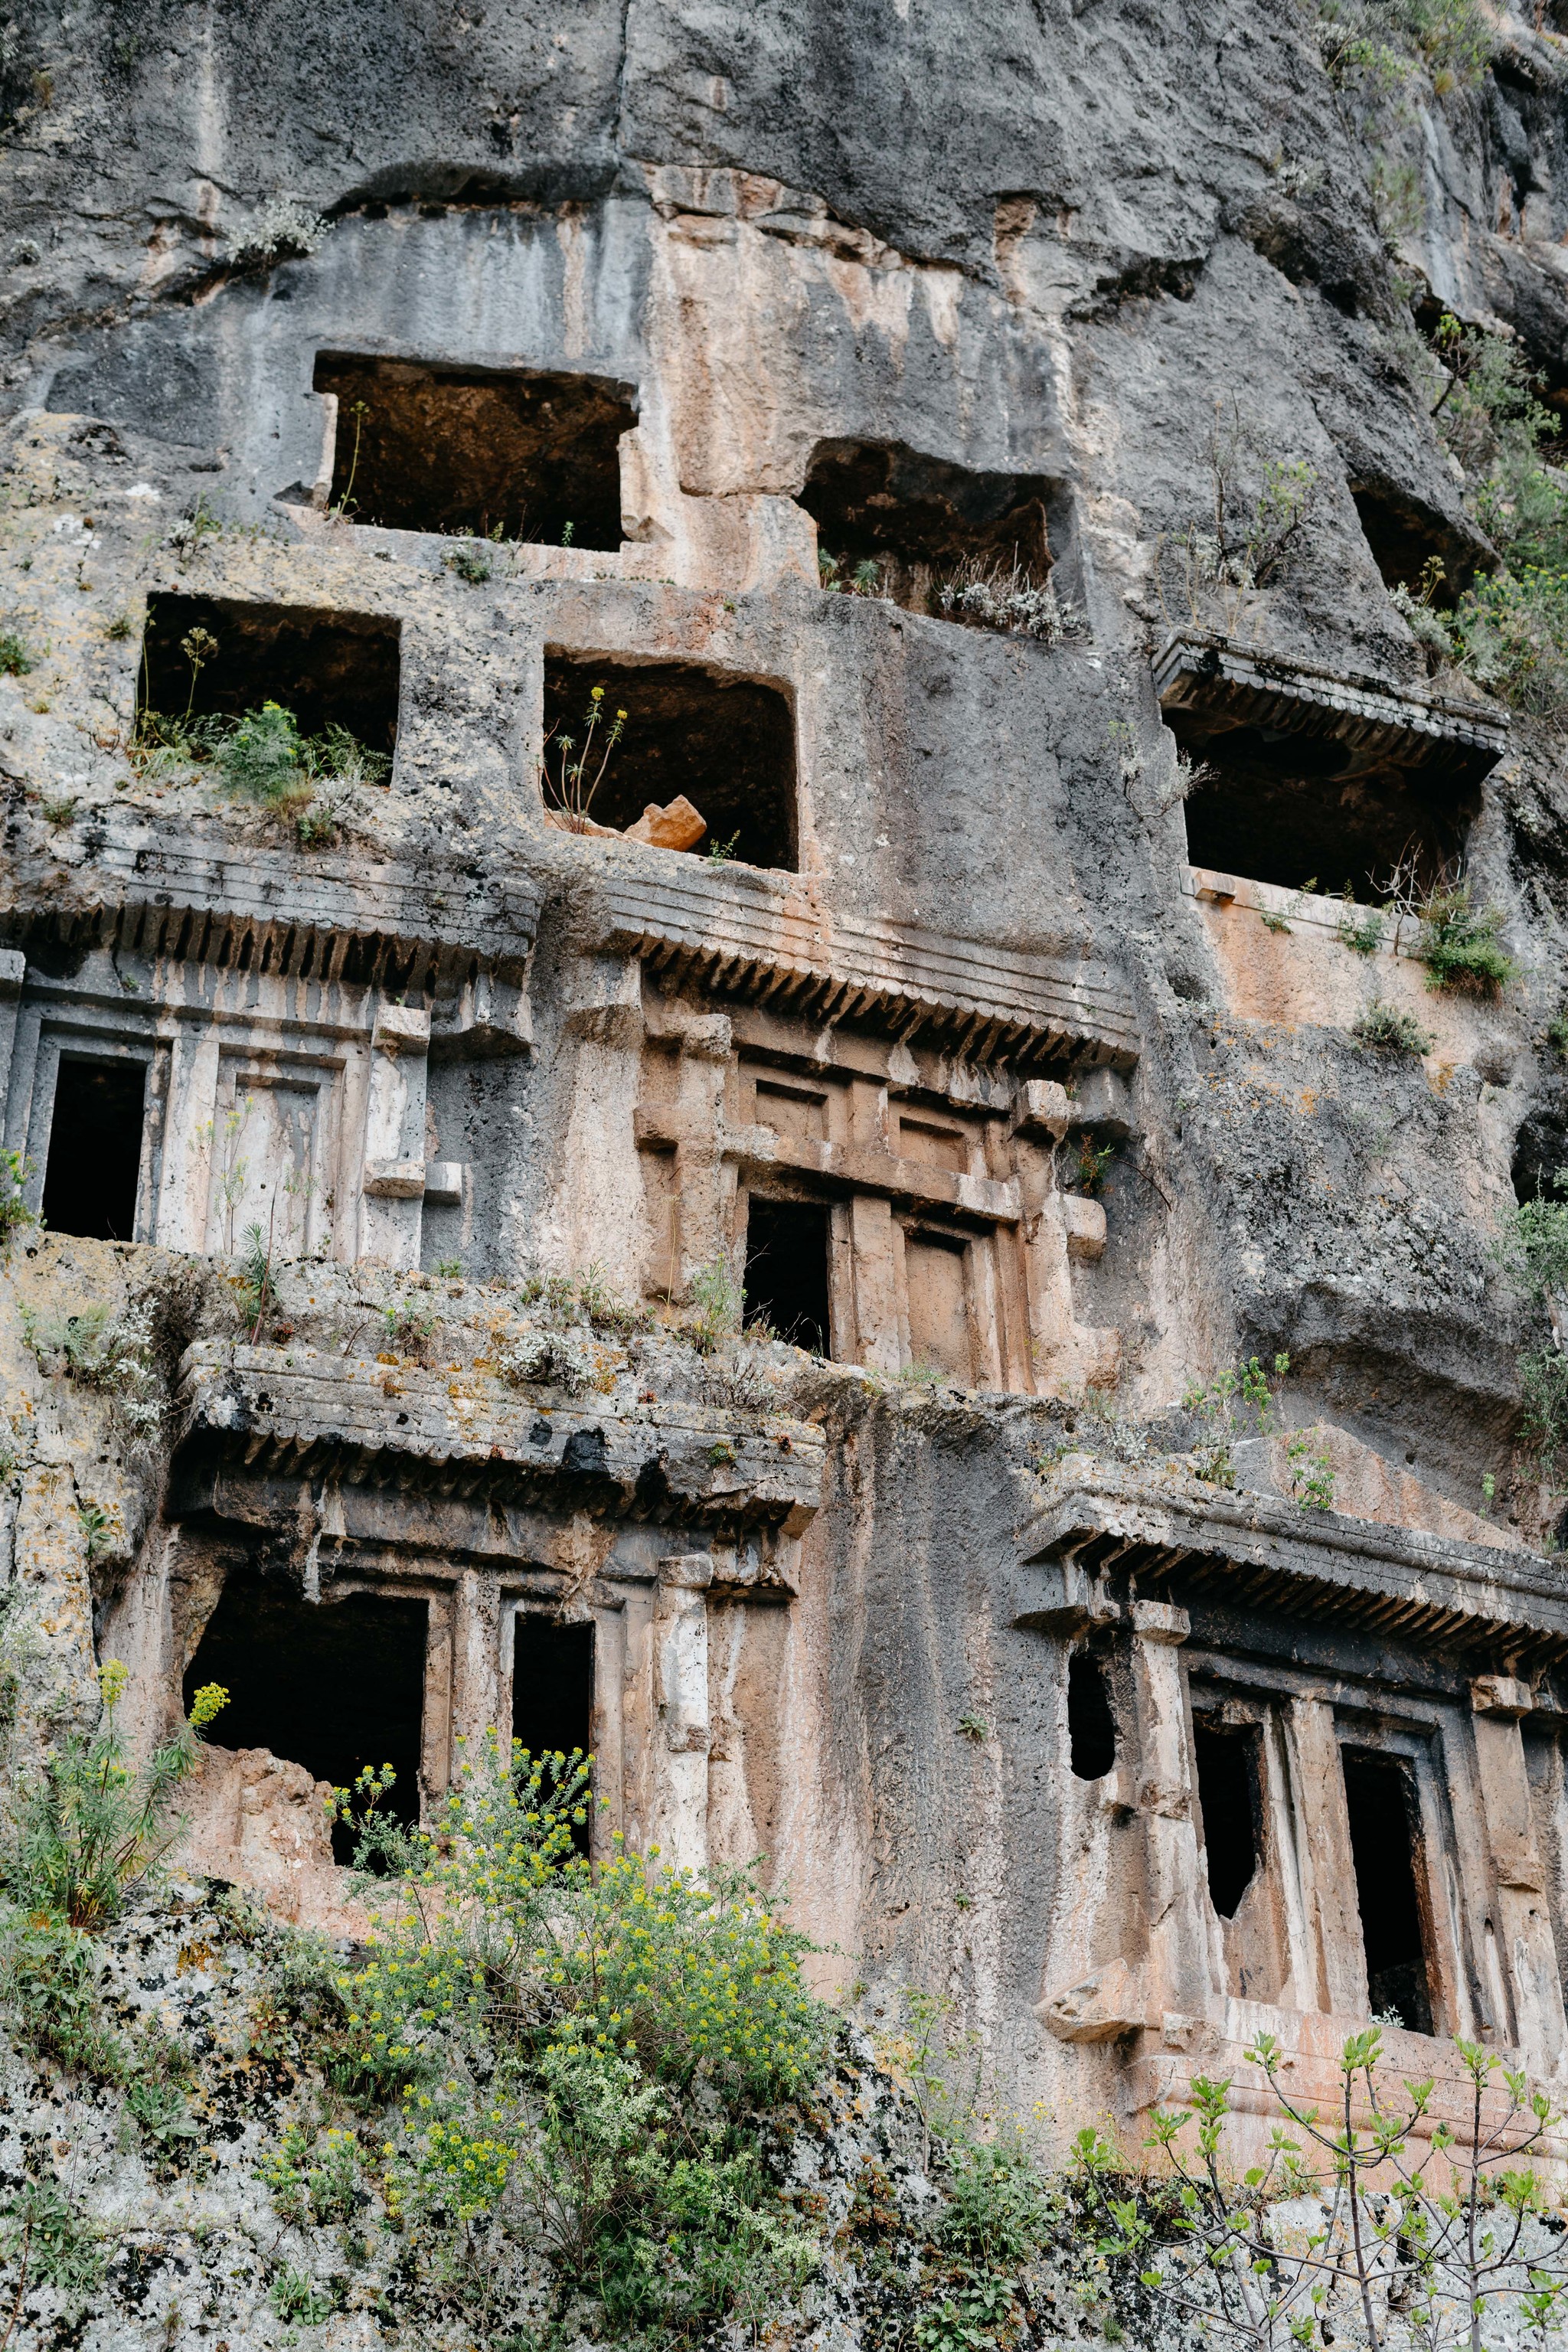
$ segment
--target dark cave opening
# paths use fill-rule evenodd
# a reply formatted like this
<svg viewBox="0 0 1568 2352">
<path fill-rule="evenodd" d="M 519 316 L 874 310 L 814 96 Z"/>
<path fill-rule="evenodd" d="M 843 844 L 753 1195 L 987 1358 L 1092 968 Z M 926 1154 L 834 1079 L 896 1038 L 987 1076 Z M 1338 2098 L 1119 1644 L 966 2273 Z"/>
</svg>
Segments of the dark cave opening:
<svg viewBox="0 0 1568 2352">
<path fill-rule="evenodd" d="M 1351 494 L 1369 549 L 1382 578 L 1390 588 L 1399 584 L 1417 594 L 1429 581 L 1431 603 L 1441 608 L 1452 607 L 1477 571 L 1481 550 L 1435 510 L 1383 485 L 1352 485 Z"/>
<path fill-rule="evenodd" d="M 1433 2031 L 1428 1958 L 1416 1873 L 1424 1849 L 1414 1775 L 1402 1759 L 1343 1748 L 1342 1760 L 1372 2013 L 1394 2014 L 1406 2028 L 1427 2034 Z"/>
<path fill-rule="evenodd" d="M 796 780 L 794 712 L 787 696 L 775 685 L 690 663 L 630 663 L 551 651 L 545 659 L 544 711 L 546 807 L 559 807 L 572 793 L 562 782 L 563 769 L 582 758 L 595 688 L 603 687 L 602 718 L 588 751 L 588 775 L 597 779 L 607 733 L 619 709 L 626 712 L 620 739 L 604 763 L 585 809 L 591 824 L 620 830 L 637 823 L 650 806 L 662 809 L 682 798 L 693 806 L 703 828 L 689 845 L 699 856 L 716 852 L 753 866 L 794 870 L 796 860 Z"/>
<path fill-rule="evenodd" d="M 577 1749 L 585 1758 L 591 1752 L 594 1685 L 594 1629 L 592 1623 L 563 1623 L 520 1609 L 514 1622 L 511 1733 L 534 1759 L 557 1751 L 568 1758 Z M 586 1805 L 584 1823 L 574 1823 L 574 1843 L 585 1856 L 590 1850 L 592 1807 Z M 547 1775 L 547 1788 L 559 1785 Z"/>
<path fill-rule="evenodd" d="M 216 1681 L 230 1693 L 212 1736 L 226 1748 L 259 1748 L 304 1766 L 317 1780 L 349 1788 L 363 1769 L 391 1764 L 396 1778 L 383 1807 L 408 1823 L 418 1820 L 427 1609 L 426 1602 L 360 1592 L 314 1604 L 281 1580 L 237 1570 L 231 1572 L 184 1679 L 187 1709 L 197 1687 Z M 334 1853 L 341 1863 L 349 1860 L 353 1839 L 341 1823 L 334 1830 Z"/>
<path fill-rule="evenodd" d="M 743 1320 L 746 1328 L 766 1324 L 778 1338 L 820 1357 L 829 1355 L 829 1212 L 825 1204 L 771 1200 L 752 1193 L 747 1206 Z"/>
<path fill-rule="evenodd" d="M 416 362 L 323 352 L 315 364 L 314 389 L 337 396 L 339 408 L 331 496 L 353 522 L 416 531 L 478 536 L 614 551 L 622 545 L 619 438 L 637 425 L 635 386 L 590 375 L 523 370 L 468 370 Z"/>
<path fill-rule="evenodd" d="M 883 593 L 906 609 L 930 613 L 936 587 L 967 567 L 1010 573 L 1016 568 L 1036 585 L 1044 585 L 1053 561 L 1049 509 L 1059 496 L 1058 486 L 1044 476 L 978 471 L 926 456 L 901 443 L 834 439 L 816 445 L 798 501 L 816 521 L 824 583 L 856 592 Z"/>
<path fill-rule="evenodd" d="M 1103 1665 L 1091 1653 L 1079 1650 L 1069 1659 L 1068 1683 L 1068 1719 L 1070 1769 L 1075 1778 L 1085 1780 L 1099 1780 L 1113 1769 L 1116 1759 L 1116 1723 Z"/>
<path fill-rule="evenodd" d="M 1194 1718 L 1194 1738 L 1198 1796 L 1204 1838 L 1207 1885 L 1215 1910 L 1223 1919 L 1234 1917 L 1257 1870 L 1259 1855 L 1258 1818 L 1259 1811 L 1258 1739 L 1255 1727 L 1217 1726 Z"/>
<path fill-rule="evenodd" d="M 1184 807 L 1190 864 L 1295 890 L 1309 886 L 1333 895 L 1348 887 L 1355 901 L 1373 904 L 1389 896 L 1397 874 L 1424 893 L 1450 881 L 1461 865 L 1475 803 L 1473 797 L 1390 763 L 1352 772 L 1355 747 L 1337 737 L 1297 734 L 1261 726 L 1229 729 L 1198 740 L 1173 718 L 1179 738 L 1204 772 Z"/>
<path fill-rule="evenodd" d="M 149 596 L 142 675 L 145 709 L 164 717 L 240 717 L 271 700 L 292 713 L 301 734 L 318 734 L 330 725 L 341 726 L 370 750 L 390 754 L 395 742 L 399 701 L 400 625 L 395 620 L 314 608 L 252 604 L 217 598 L 158 593 Z M 198 628 L 210 642 L 195 663 L 187 647 Z"/>
<path fill-rule="evenodd" d="M 80 1237 L 128 1242 L 134 1239 L 144 1114 L 145 1065 L 129 1057 L 100 1060 L 62 1054 L 58 1063 L 48 1142 L 42 1210 L 43 1223 L 53 1231 Z"/>
</svg>

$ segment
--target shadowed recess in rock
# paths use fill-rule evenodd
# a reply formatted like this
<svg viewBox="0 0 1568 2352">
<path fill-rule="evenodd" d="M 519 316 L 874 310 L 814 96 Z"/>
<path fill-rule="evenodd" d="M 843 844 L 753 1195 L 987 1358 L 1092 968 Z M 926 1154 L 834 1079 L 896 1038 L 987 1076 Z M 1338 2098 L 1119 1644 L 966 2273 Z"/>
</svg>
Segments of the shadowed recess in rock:
<svg viewBox="0 0 1568 2352">
<path fill-rule="evenodd" d="M 1053 562 L 1047 510 L 1056 488 L 1046 477 L 973 470 L 922 454 L 900 443 L 832 440 L 816 444 L 798 501 L 817 522 L 820 551 L 837 562 L 838 584 L 850 585 L 857 565 L 877 564 L 882 591 L 907 608 L 925 612 L 932 585 L 969 562 L 992 562 L 1007 570 L 1016 563 L 1042 583 Z"/>
<path fill-rule="evenodd" d="M 1415 1864 L 1423 1847 L 1415 1789 L 1410 1769 L 1403 1760 L 1346 1748 L 1341 1751 L 1372 2014 L 1394 2016 L 1409 2029 L 1429 2034 L 1433 2029 L 1426 1944 Z"/>
<path fill-rule="evenodd" d="M 663 808 L 681 796 L 692 803 L 708 828 L 695 847 L 700 856 L 721 848 L 739 862 L 793 870 L 796 863 L 795 726 L 791 703 L 778 686 L 689 663 L 632 663 L 547 651 L 543 714 L 548 776 L 560 771 L 560 734 L 583 743 L 593 689 L 602 685 L 606 719 L 623 707 L 626 714 L 621 739 L 610 755 L 585 812 L 592 824 L 619 829 L 637 822 L 650 805 Z"/>
<path fill-rule="evenodd" d="M 1298 890 L 1310 883 L 1331 894 L 1348 887 L 1358 901 L 1381 900 L 1401 877 L 1425 893 L 1453 876 L 1462 862 L 1474 800 L 1391 764 L 1353 773 L 1354 749 L 1339 738 L 1298 736 L 1264 726 L 1239 727 L 1209 736 L 1185 722 L 1171 720 L 1183 744 L 1209 770 L 1184 804 L 1188 856 L 1193 865 Z"/>
<path fill-rule="evenodd" d="M 1207 1885 L 1215 1910 L 1224 1919 L 1234 1917 L 1256 1872 L 1259 1854 L 1258 1736 L 1253 1727 L 1223 1727 L 1194 1721 L 1194 1740 L 1198 1794 L 1205 1845 Z"/>
<path fill-rule="evenodd" d="M 396 1777 L 385 1807 L 408 1822 L 418 1816 L 427 1603 L 358 1592 L 313 1603 L 282 1580 L 236 1571 L 228 1579 L 184 1680 L 186 1706 L 203 1685 L 217 1682 L 230 1693 L 220 1727 L 225 1747 L 267 1748 L 337 1787 L 350 1786 L 363 1769 L 391 1763 Z M 349 1857 L 340 1827 L 333 1843 L 340 1862 Z"/>
<path fill-rule="evenodd" d="M 514 1622 L 511 1733 L 533 1757 L 551 1750 L 591 1752 L 594 1671 L 594 1627 L 587 1623 L 560 1623 L 521 1610 Z M 574 1828 L 574 1842 L 583 1853 L 590 1850 L 590 1824 L 586 1822 Z"/>
<path fill-rule="evenodd" d="M 1076 1779 L 1097 1781 L 1112 1769 L 1116 1759 L 1116 1727 L 1103 1666 L 1089 1652 L 1079 1651 L 1069 1659 L 1068 1686 L 1068 1717 L 1070 1769 Z"/>
<path fill-rule="evenodd" d="M 750 1328 L 767 1325 L 776 1337 L 820 1356 L 830 1353 L 828 1268 L 829 1213 L 825 1204 L 770 1200 L 752 1195 L 748 1204 L 744 1278 L 744 1323 Z"/>
<path fill-rule="evenodd" d="M 400 668 L 399 624 L 394 620 L 305 607 L 252 604 L 216 598 L 156 593 L 149 598 L 141 688 L 146 709 L 163 716 L 240 717 L 271 700 L 289 710 L 305 736 L 337 724 L 372 750 L 390 753 L 396 736 Z M 184 647 L 199 628 L 212 643 L 195 660 Z"/>
<path fill-rule="evenodd" d="M 635 388 L 626 383 L 574 373 L 459 370 L 416 362 L 322 353 L 315 363 L 314 389 L 336 396 L 339 405 L 331 498 L 353 522 L 417 531 L 463 534 L 615 551 L 622 542 L 618 438 L 636 425 Z"/>
<path fill-rule="evenodd" d="M 51 1230 L 81 1237 L 122 1241 L 133 1239 L 142 1139 L 145 1068 L 142 1061 L 127 1057 L 99 1061 L 62 1055 L 58 1066 L 42 1209 L 44 1223 Z"/>
</svg>

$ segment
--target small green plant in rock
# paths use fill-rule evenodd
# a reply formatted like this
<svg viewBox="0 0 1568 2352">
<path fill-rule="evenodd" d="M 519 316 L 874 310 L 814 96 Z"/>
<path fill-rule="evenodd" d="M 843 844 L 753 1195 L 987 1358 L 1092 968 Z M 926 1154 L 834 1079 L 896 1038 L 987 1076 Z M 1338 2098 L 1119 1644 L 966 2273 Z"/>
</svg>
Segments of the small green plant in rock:
<svg viewBox="0 0 1568 2352">
<path fill-rule="evenodd" d="M 1292 1437 L 1287 1444 L 1287 1476 L 1292 1499 L 1308 1508 L 1328 1511 L 1333 1507 L 1336 1479 L 1327 1451 L 1313 1445 L 1311 1433 L 1302 1432 Z"/>
<path fill-rule="evenodd" d="M 1192 1449 L 1198 1476 L 1226 1488 L 1234 1485 L 1232 1448 L 1238 1436 L 1269 1433 L 1276 1424 L 1276 1402 L 1269 1383 L 1289 1374 L 1290 1358 L 1282 1352 L 1273 1359 L 1272 1373 L 1266 1371 L 1258 1357 L 1250 1358 L 1238 1369 L 1223 1370 L 1208 1384 L 1191 1383 L 1183 1397 L 1183 1407 L 1204 1423 L 1208 1434 Z"/>
<path fill-rule="evenodd" d="M 66 1317 L 41 1318 L 26 1307 L 21 1316 L 24 1336 L 45 1371 L 110 1397 L 112 1424 L 129 1444 L 148 1444 L 162 1429 L 164 1412 L 163 1379 L 158 1361 L 153 1302 L 143 1297 L 115 1316 L 104 1302 L 94 1302 Z"/>
<path fill-rule="evenodd" d="M 962 1735 L 980 1745 L 989 1738 L 989 1727 L 984 1718 L 975 1714 L 966 1714 L 958 1720 L 957 1729 Z"/>
<path fill-rule="evenodd" d="M 1079 1191 L 1088 1197 L 1097 1197 L 1102 1189 L 1108 1171 L 1116 1156 L 1116 1144 L 1096 1145 L 1091 1136 L 1085 1134 L 1080 1138 L 1076 1181 Z"/>
<path fill-rule="evenodd" d="M 331 2126 L 320 2136 L 301 2125 L 288 2128 L 276 2148 L 261 2157 L 258 2168 L 282 2219 L 297 2224 L 346 2222 L 352 2220 L 363 2200 L 357 2145 L 353 2132 Z"/>
<path fill-rule="evenodd" d="M 1546 1043 L 1562 1058 L 1568 1061 L 1568 1007 L 1559 1011 L 1548 1025 L 1546 1032 Z"/>
<path fill-rule="evenodd" d="M 1483 995 L 1494 994 L 1513 979 L 1518 968 L 1499 941 L 1505 917 L 1499 908 L 1477 908 L 1472 905 L 1468 883 L 1432 895 L 1422 910 L 1422 929 L 1415 953 L 1427 969 L 1427 988 Z"/>
<path fill-rule="evenodd" d="M 685 1334 L 700 1354 L 710 1354 L 725 1340 L 737 1335 L 742 1329 L 745 1294 L 727 1261 L 719 1258 L 698 1271 L 690 1280 L 690 1297 L 693 1313 L 684 1327 Z"/>
<path fill-rule="evenodd" d="M 117 1916 L 128 1888 L 153 1872 L 176 1841 L 181 1824 L 171 1813 L 175 1793 L 195 1767 L 204 1731 L 226 1702 L 226 1693 L 215 1684 L 198 1691 L 188 1717 L 139 1772 L 128 1765 L 116 1712 L 130 1678 L 122 1664 L 110 1659 L 99 1671 L 102 1713 L 92 1735 L 70 1734 L 19 1782 L 14 1819 L 0 1865 L 6 1889 L 20 1907 L 62 1920 L 70 1928 L 97 1929 Z"/>
<path fill-rule="evenodd" d="M 268 2290 L 274 2310 L 285 2323 L 310 2326 L 321 2326 L 331 2315 L 336 2306 L 334 2295 L 329 2286 L 317 2284 L 308 2274 L 288 2264 L 283 2264 Z"/>
<path fill-rule="evenodd" d="M 1358 908 L 1350 887 L 1347 883 L 1342 898 L 1342 910 L 1336 927 L 1336 937 L 1342 944 L 1361 956 L 1369 957 L 1376 953 L 1382 943 L 1384 933 L 1384 919 L 1373 910 Z"/>
<path fill-rule="evenodd" d="M 7 2201 L 0 2229 L 0 2260 L 18 2273 L 13 2320 L 30 2285 L 48 2286 L 79 2305 L 100 2286 L 108 2265 L 103 2233 L 88 2223 L 53 2179 L 26 2179 Z"/>
<path fill-rule="evenodd" d="M 1352 1034 L 1363 1045 L 1418 1058 L 1431 1050 L 1435 1041 L 1408 1013 L 1375 998 L 1359 1012 L 1352 1027 Z"/>
<path fill-rule="evenodd" d="M 26 1202 L 25 1192 L 33 1170 L 18 1150 L 0 1149 L 0 1257 L 5 1255 L 18 1232 L 37 1222 L 37 1214 Z"/>
<path fill-rule="evenodd" d="M 14 631 L 0 632 L 0 676 L 20 677 L 30 674 L 36 666 L 23 638 Z"/>
<path fill-rule="evenodd" d="M 592 804 L 624 734 L 627 712 L 619 708 L 606 725 L 603 706 L 606 689 L 601 685 L 593 688 L 579 735 L 566 731 L 565 724 L 558 724 L 545 740 L 540 775 L 544 805 L 567 830 L 582 832 L 588 827 Z"/>
<path fill-rule="evenodd" d="M 482 541 L 464 545 L 448 553 L 445 559 L 446 567 L 468 584 L 485 584 L 494 577 L 494 558 L 492 550 Z"/>
<path fill-rule="evenodd" d="M 1559 1198 L 1542 1197 L 1518 1204 L 1506 1215 L 1496 1255 L 1505 1274 L 1545 1328 L 1544 1335 L 1521 1353 L 1519 1368 L 1525 1413 L 1525 1435 L 1536 1447 L 1542 1477 L 1554 1485 L 1560 1478 L 1568 1447 L 1568 1351 L 1562 1343 L 1568 1328 L 1568 1178 L 1559 1174 L 1554 1186 Z"/>
</svg>

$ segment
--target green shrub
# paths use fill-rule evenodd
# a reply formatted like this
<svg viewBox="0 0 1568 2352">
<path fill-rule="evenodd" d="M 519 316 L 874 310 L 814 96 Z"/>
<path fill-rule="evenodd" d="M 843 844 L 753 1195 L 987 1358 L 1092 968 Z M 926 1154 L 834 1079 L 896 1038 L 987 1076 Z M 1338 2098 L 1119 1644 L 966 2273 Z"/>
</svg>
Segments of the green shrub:
<svg viewBox="0 0 1568 2352">
<path fill-rule="evenodd" d="M 1372 1003 L 1362 1008 L 1352 1026 L 1352 1034 L 1362 1045 L 1418 1058 L 1431 1050 L 1435 1041 L 1408 1013 L 1374 998 Z"/>
<path fill-rule="evenodd" d="M 1548 1328 L 1549 1334 L 1523 1351 L 1519 1366 L 1524 1412 L 1524 1436 L 1537 1450 L 1542 1478 L 1554 1482 L 1568 1445 L 1568 1355 L 1556 1337 L 1563 1322 L 1563 1301 L 1568 1297 L 1568 1178 L 1560 1175 L 1555 1181 L 1559 1198 L 1542 1197 L 1518 1204 L 1505 1215 L 1496 1256 L 1511 1284 Z"/>
<path fill-rule="evenodd" d="M 1416 956 L 1427 968 L 1427 988 L 1485 995 L 1495 993 L 1513 978 L 1518 968 L 1498 941 L 1505 918 L 1498 908 L 1473 908 L 1468 884 L 1434 895 L 1424 907 Z"/>
<path fill-rule="evenodd" d="M 0 1867 L 7 1893 L 21 1908 L 79 1929 L 98 1929 L 117 1916 L 128 1889 L 153 1872 L 178 1837 L 180 1823 L 170 1816 L 174 1792 L 196 1765 L 203 1731 L 226 1702 L 226 1694 L 214 1684 L 198 1692 L 189 1716 L 139 1773 L 128 1767 L 115 1714 L 128 1680 L 126 1668 L 110 1659 L 99 1671 L 102 1700 L 100 1726 L 92 1735 L 69 1734 L 19 1785 L 13 1827 Z"/>
<path fill-rule="evenodd" d="M 5 2228 L 0 2233 L 0 2258 L 20 2273 L 16 2309 L 29 2284 L 47 2285 L 79 2305 L 101 2284 L 108 2264 L 101 2234 L 83 2221 L 55 2181 L 26 2179 L 5 2208 Z"/>
<path fill-rule="evenodd" d="M 1553 726 L 1568 725 L 1568 570 L 1526 564 L 1517 572 L 1500 571 L 1466 592 L 1457 606 L 1452 626 L 1465 665 L 1477 680 L 1518 711 Z"/>
<path fill-rule="evenodd" d="M 0 675 L 18 677 L 30 674 L 36 666 L 20 635 L 8 631 L 0 633 Z"/>
<path fill-rule="evenodd" d="M 1282 1352 L 1274 1358 L 1271 1374 L 1256 1356 L 1236 1370 L 1226 1369 L 1206 1384 L 1190 1382 L 1182 1401 L 1184 1409 L 1204 1423 L 1209 1433 L 1192 1449 L 1198 1476 L 1226 1487 L 1234 1486 L 1232 1446 L 1238 1436 L 1268 1433 L 1275 1424 L 1276 1402 L 1269 1383 L 1289 1374 L 1290 1359 Z"/>
<path fill-rule="evenodd" d="M 588 1759 L 505 1749 L 493 1731 L 462 1769 L 433 1833 L 407 1830 L 384 1811 L 392 1776 L 385 1768 L 337 1794 L 337 1815 L 354 1825 L 362 1887 L 384 1920 L 374 1958 L 340 1983 L 364 2074 L 406 2095 L 400 2136 L 387 2144 L 386 2198 L 399 2221 L 473 2227 L 524 2213 L 565 2274 L 596 2295 L 616 2323 L 681 2326 L 765 2309 L 816 2263 L 816 2242 L 802 2231 L 757 2158 L 752 2117 L 809 2087 L 826 2062 L 827 2020 L 800 1979 L 801 1939 L 746 1874 L 704 1881 L 616 1849 L 592 1870 L 577 1849 L 590 1804 Z"/>
<path fill-rule="evenodd" d="M 37 1222 L 36 1213 L 26 1204 L 25 1188 L 32 1171 L 18 1150 L 0 1149 L 0 1256 L 5 1255 L 17 1232 Z"/>
<path fill-rule="evenodd" d="M 1052 2221 L 1052 2210 L 1044 2182 L 1031 2153 L 1020 2138 L 1011 2137 L 987 2143 L 961 2142 L 952 2150 L 947 2208 L 941 2225 L 943 2241 L 963 2254 L 993 2266 L 1020 2264 L 1038 2249 Z"/>
</svg>

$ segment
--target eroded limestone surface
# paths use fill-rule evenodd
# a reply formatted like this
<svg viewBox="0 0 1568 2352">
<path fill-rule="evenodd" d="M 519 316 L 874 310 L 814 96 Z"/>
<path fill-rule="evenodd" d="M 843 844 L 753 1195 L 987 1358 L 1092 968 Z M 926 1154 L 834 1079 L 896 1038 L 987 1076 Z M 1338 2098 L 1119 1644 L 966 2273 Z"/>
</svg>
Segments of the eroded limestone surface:
<svg viewBox="0 0 1568 2352">
<path fill-rule="evenodd" d="M 1518 1211 L 1568 1181 L 1563 740 L 1515 677 L 1459 657 L 1443 614 L 1517 545 L 1433 411 L 1467 333 L 1562 408 L 1568 24 L 1500 6 L 1457 64 L 1388 0 L 1357 0 L 1404 78 L 1379 99 L 1327 13 L 861 1 L 837 10 L 378 0 L 221 9 L 39 5 L 0 42 L 6 246 L 0 257 L 0 1190 L 16 1206 L 0 1270 L 0 1536 L 12 1788 L 94 1723 L 109 1659 L 139 1763 L 211 1681 L 230 1694 L 185 1804 L 175 1892 L 142 1888 L 110 1948 L 113 1993 L 198 2042 L 200 2144 L 118 2141 L 116 2096 L 56 2054 L 8 2071 L 5 2174 L 84 2195 L 119 2250 L 89 2296 L 16 2286 L 16 2341 L 258 2352 L 292 2325 L 277 2281 L 322 2250 L 286 2235 L 255 2165 L 332 2090 L 321 2053 L 272 2042 L 247 1951 L 288 1924 L 360 1960 L 371 1917 L 332 1844 L 331 1790 L 391 1763 L 404 1818 L 430 1824 L 486 1734 L 595 1754 L 594 1864 L 626 1844 L 693 1874 L 757 1865 L 814 1944 L 812 1979 L 890 2050 L 923 1993 L 1053 2161 L 1085 2121 L 1139 2143 L 1158 2101 L 1227 2072 L 1259 2146 L 1275 2111 L 1247 2049 L 1273 2033 L 1303 2095 L 1331 2096 L 1334 2050 L 1372 2015 L 1449 2116 L 1462 2038 L 1568 2095 L 1568 1612 L 1560 1464 L 1524 1405 L 1521 1359 L 1560 1367 L 1565 1302 L 1508 1274 Z M 833 2101 L 768 2159 L 841 2231 L 790 2340 L 877 2346 L 876 2232 L 915 2279 L 934 2189 L 906 2105 L 851 2038 Z M 293 2318 L 338 2352 L 463 2333 L 391 2256 Z M 1435 987 L 1430 907 L 1462 886 L 1500 961 L 1490 983 Z M 1099 2326 L 1095 2289 L 1039 2275 L 1008 2344 Z"/>
</svg>

